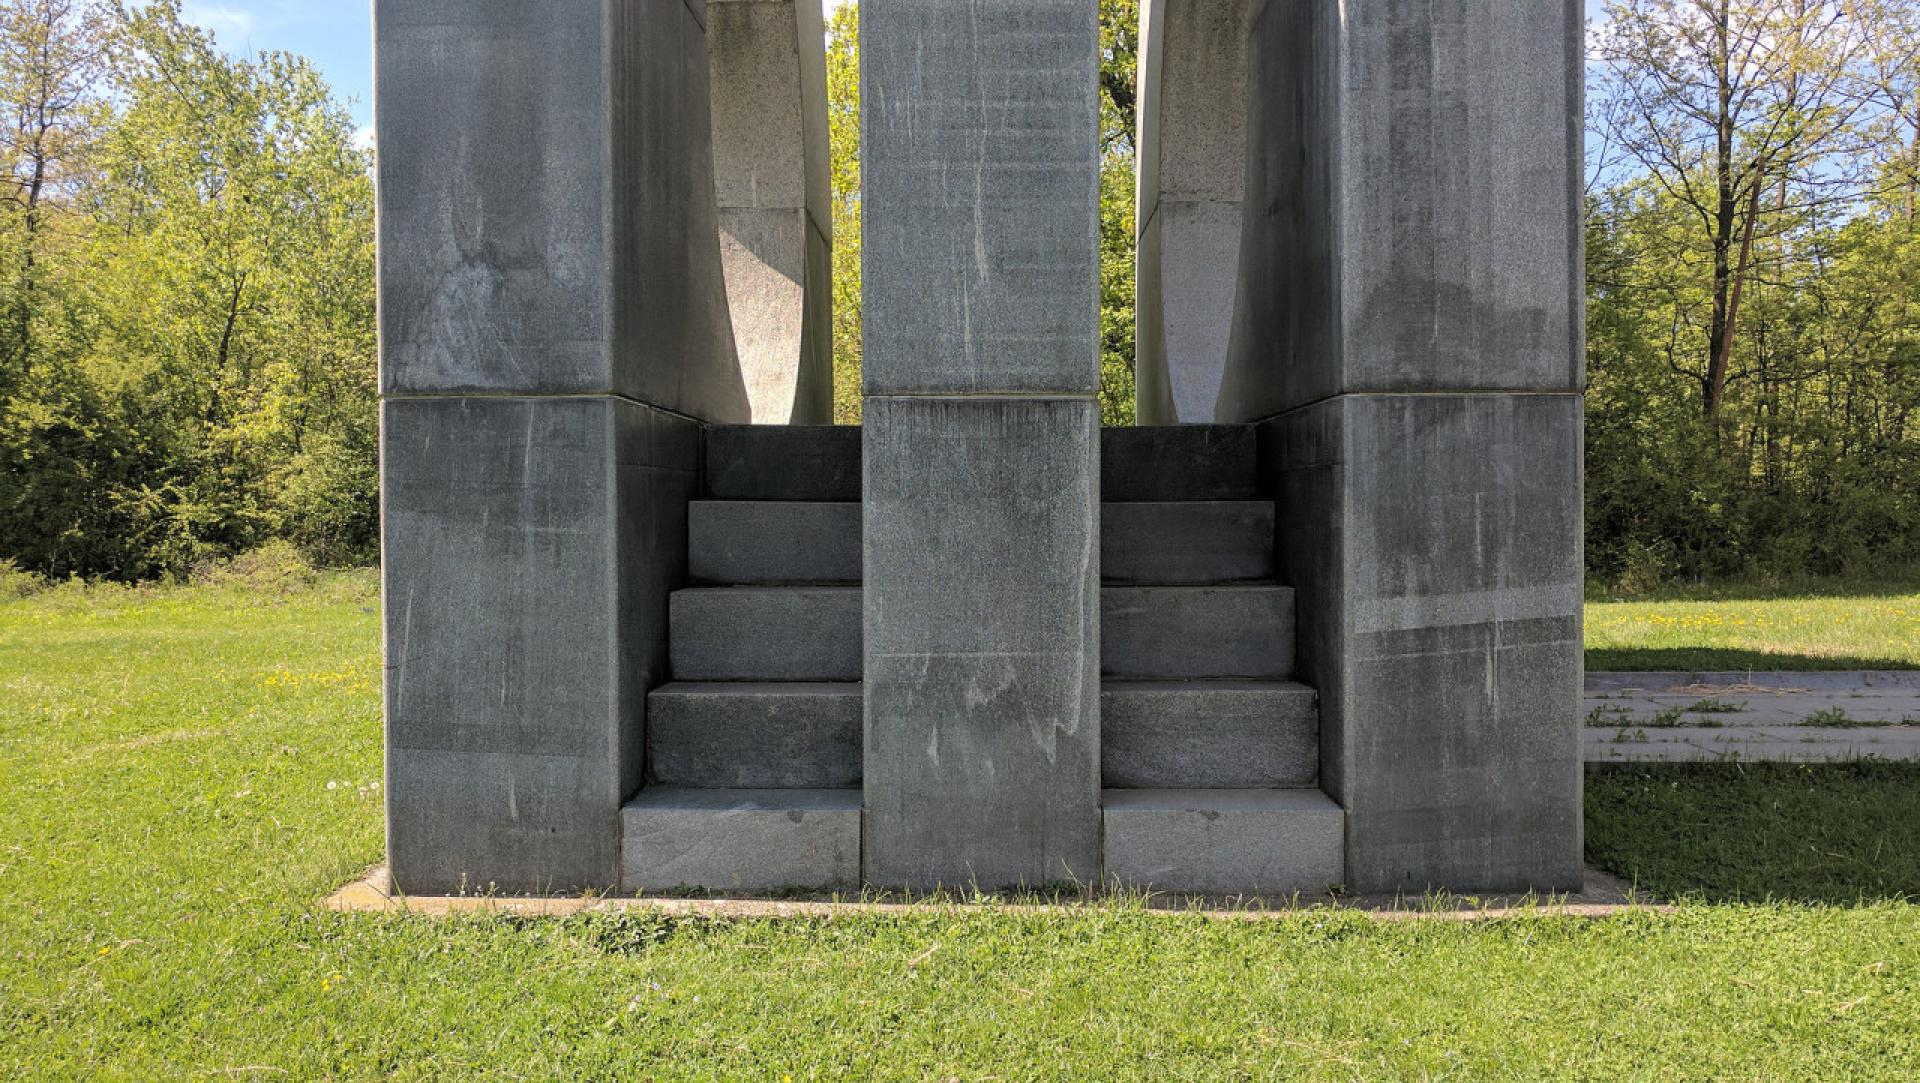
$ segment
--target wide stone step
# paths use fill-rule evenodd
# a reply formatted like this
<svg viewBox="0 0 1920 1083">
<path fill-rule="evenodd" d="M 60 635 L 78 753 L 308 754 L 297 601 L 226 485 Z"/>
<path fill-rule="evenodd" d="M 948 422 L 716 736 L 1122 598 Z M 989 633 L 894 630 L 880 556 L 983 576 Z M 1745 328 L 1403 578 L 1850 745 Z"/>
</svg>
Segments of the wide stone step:
<svg viewBox="0 0 1920 1083">
<path fill-rule="evenodd" d="M 860 587 L 713 587 L 684 589 L 671 596 L 669 642 L 672 672 L 675 681 L 855 681 L 861 678 L 863 637 Z"/>
<path fill-rule="evenodd" d="M 1109 502 L 1230 501 L 1254 499 L 1258 494 L 1256 433 L 1251 425 L 1184 425 L 1161 427 L 1121 427 L 1102 429 L 1102 499 Z"/>
<path fill-rule="evenodd" d="M 1319 894 L 1344 882 L 1344 811 L 1318 789 L 1110 789 L 1103 791 L 1105 873 L 1109 879 L 1131 888 L 1214 894 Z"/>
<path fill-rule="evenodd" d="M 722 500 L 810 501 L 859 501 L 861 497 L 861 429 L 851 426 L 724 425 L 708 427 L 705 432 L 705 495 Z"/>
<path fill-rule="evenodd" d="M 778 891 L 786 889 L 843 889 L 859 885 L 862 790 L 855 788 L 787 789 L 705 789 L 649 786 L 622 809 L 622 889 L 629 892 L 696 888 L 720 891 Z"/>
<path fill-rule="evenodd" d="M 1303 685 L 1284 681 L 1110 681 L 1103 683 L 1101 729 L 1103 785 L 1118 788 L 1253 788 L 1315 785 L 1319 772 L 1317 692 Z"/>
<path fill-rule="evenodd" d="M 861 685 L 857 683 L 671 683 L 649 694 L 647 713 L 647 776 L 653 784 L 721 788 L 812 788 L 860 786 L 862 778 L 863 731 Z"/>
<path fill-rule="evenodd" d="M 1103 582 L 1143 584 L 1213 584 L 1273 578 L 1276 573 L 1274 556 L 1275 510 L 1272 502 L 1247 500 L 1144 503 L 1107 503 L 1102 507 L 1101 571 Z"/>
<path fill-rule="evenodd" d="M 695 582 L 726 584 L 853 584 L 862 580 L 861 507 L 857 502 L 743 501 L 695 501 L 689 505 L 689 556 L 691 576 Z"/>
<path fill-rule="evenodd" d="M 1102 593 L 1102 672 L 1107 678 L 1156 680 L 1220 678 L 1283 679 L 1294 675 L 1294 596 L 1290 587 L 1251 585 L 1212 586 L 1108 587 Z"/>
<path fill-rule="evenodd" d="M 862 575 L 862 510 L 857 502 L 706 500 L 691 503 L 689 513 L 689 554 L 692 579 L 698 583 L 756 585 L 859 583 Z M 1274 505 L 1266 501 L 1199 501 L 1163 503 L 1112 503 L 1102 506 L 1102 580 L 1115 583 L 1208 584 L 1267 579 L 1274 575 Z"/>
</svg>

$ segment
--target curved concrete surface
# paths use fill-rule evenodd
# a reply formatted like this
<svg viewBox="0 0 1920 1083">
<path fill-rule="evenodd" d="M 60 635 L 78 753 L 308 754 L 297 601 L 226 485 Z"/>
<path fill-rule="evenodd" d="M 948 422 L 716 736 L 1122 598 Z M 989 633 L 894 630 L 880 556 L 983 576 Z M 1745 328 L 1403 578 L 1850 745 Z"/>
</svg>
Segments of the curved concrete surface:
<svg viewBox="0 0 1920 1083">
<path fill-rule="evenodd" d="M 712 0 L 706 5 L 716 188 L 721 249 L 734 336 L 754 424 L 817 424 L 831 421 L 831 216 L 828 205 L 828 143 L 823 25 L 819 5 L 791 0 Z"/>
<path fill-rule="evenodd" d="M 1246 63 L 1249 0 L 1146 0 L 1142 13 L 1137 192 L 1137 422 L 1142 425 L 1213 422 L 1225 364 L 1237 290 L 1246 151 Z"/>
</svg>

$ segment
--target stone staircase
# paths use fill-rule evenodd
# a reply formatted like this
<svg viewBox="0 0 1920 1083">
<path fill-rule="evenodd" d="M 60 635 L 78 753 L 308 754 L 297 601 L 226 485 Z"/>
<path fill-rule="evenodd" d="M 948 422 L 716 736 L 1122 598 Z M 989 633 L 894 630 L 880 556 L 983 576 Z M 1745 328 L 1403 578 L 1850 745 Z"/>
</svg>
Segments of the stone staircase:
<svg viewBox="0 0 1920 1083">
<path fill-rule="evenodd" d="M 1316 892 L 1342 880 L 1343 812 L 1318 789 L 1317 695 L 1293 679 L 1293 591 L 1274 582 L 1274 507 L 1257 497 L 1254 433 L 1243 427 L 1185 426 L 1166 429 L 1113 429 L 1103 433 L 1102 735 L 1106 873 L 1128 884 L 1210 892 Z M 689 512 L 690 586 L 672 596 L 669 639 L 673 681 L 648 696 L 647 787 L 623 810 L 623 885 L 630 890 L 696 886 L 717 889 L 850 888 L 858 885 L 862 764 L 860 434 L 854 428 L 716 427 L 707 431 L 704 496 Z"/>
</svg>

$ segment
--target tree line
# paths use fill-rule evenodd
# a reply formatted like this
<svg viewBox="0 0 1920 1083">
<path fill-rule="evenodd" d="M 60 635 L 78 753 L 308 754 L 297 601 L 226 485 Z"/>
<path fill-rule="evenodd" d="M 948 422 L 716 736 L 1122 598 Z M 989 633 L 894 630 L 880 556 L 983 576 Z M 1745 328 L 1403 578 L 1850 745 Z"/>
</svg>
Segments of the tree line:
<svg viewBox="0 0 1920 1083">
<path fill-rule="evenodd" d="M 377 555 L 373 204 L 369 152 L 357 147 L 351 119 L 310 64 L 291 54 L 232 57 L 183 16 L 179 1 L 0 0 L 0 495 L 0 557 L 47 576 L 169 577 L 273 539 L 287 539 L 318 563 L 367 562 Z M 1615 0 L 1589 29 L 1588 298 L 1588 564 L 1596 580 L 1630 588 L 1728 575 L 1875 571 L 1920 564 L 1920 205 L 1920 14 L 1911 0 Z M 1132 423 L 1136 0 L 1102 0 L 1102 407 L 1107 424 Z M 858 422 L 860 339 L 859 41 L 857 9 L 846 3 L 827 19 L 834 211 L 836 418 Z"/>
</svg>

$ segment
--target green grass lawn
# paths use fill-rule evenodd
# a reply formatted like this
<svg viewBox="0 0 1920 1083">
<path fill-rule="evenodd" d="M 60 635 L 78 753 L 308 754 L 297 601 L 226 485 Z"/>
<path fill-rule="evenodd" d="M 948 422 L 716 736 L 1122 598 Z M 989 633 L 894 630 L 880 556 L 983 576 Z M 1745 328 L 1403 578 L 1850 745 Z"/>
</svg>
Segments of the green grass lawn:
<svg viewBox="0 0 1920 1083">
<path fill-rule="evenodd" d="M 1111 903 L 1063 917 L 978 909 L 783 921 L 670 920 L 650 912 L 548 920 L 339 916 L 317 901 L 381 857 L 377 629 L 371 577 L 357 574 L 277 597 L 220 587 L 146 592 L 60 590 L 0 605 L 0 1078 L 241 1079 L 396 1078 L 1031 1079 L 1136 1078 L 1914 1078 L 1920 1060 L 1920 909 L 1897 898 L 1914 889 L 1916 774 L 1792 776 L 1615 773 L 1592 780 L 1590 832 L 1596 857 L 1688 901 L 1675 911 L 1597 920 L 1530 915 L 1479 923 L 1397 922 L 1325 909 L 1263 922 L 1216 921 Z"/>
<path fill-rule="evenodd" d="M 1587 606 L 1586 640 L 1589 670 L 1642 671 L 1920 669 L 1920 588 L 1912 582 L 1890 585 L 1835 581 L 1812 581 L 1797 586 L 1756 589 L 1727 587 L 1673 590 L 1651 598 L 1620 601 L 1591 598 Z"/>
</svg>

